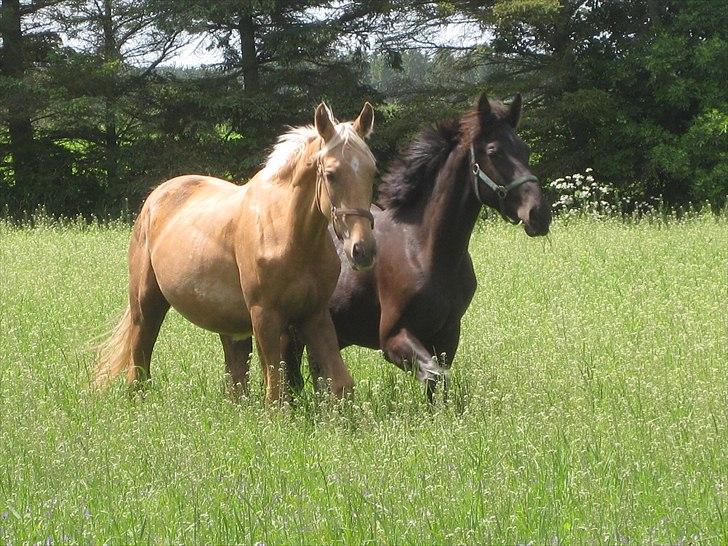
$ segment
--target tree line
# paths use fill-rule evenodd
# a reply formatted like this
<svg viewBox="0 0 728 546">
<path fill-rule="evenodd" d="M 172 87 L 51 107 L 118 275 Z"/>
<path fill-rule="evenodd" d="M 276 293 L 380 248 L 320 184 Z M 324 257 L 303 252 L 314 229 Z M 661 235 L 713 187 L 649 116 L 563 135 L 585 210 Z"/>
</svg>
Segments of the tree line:
<svg viewBox="0 0 728 546">
<path fill-rule="evenodd" d="M 326 99 L 341 118 L 354 115 L 366 99 L 377 105 L 377 126 L 371 145 L 382 166 L 423 126 L 467 109 L 482 90 L 504 100 L 521 91 L 526 103 L 521 133 L 531 148 L 533 170 L 544 180 L 592 168 L 601 180 L 635 199 L 659 195 L 670 205 L 702 200 L 723 207 L 728 191 L 728 88 L 725 83 L 728 60 L 728 13 L 720 0 L 334 0 L 222 0 L 211 2 L 184 0 L 0 0 L 0 204 L 12 215 L 43 207 L 56 214 L 115 214 L 127 207 L 134 211 L 151 187 L 165 179 L 182 173 L 205 173 L 244 183 L 259 167 L 276 136 L 288 126 L 310 122 L 315 104 Z M 219 62 L 193 67 L 175 67 L 175 56 L 188 41 L 203 38 Z"/>
</svg>

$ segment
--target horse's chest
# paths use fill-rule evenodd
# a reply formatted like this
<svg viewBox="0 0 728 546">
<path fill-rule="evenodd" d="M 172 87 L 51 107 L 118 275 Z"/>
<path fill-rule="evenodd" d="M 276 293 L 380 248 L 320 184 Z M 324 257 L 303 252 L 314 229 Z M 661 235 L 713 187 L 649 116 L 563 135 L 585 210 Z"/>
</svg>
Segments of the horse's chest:
<svg viewBox="0 0 728 546">
<path fill-rule="evenodd" d="M 280 297 L 280 301 L 281 305 L 287 308 L 291 315 L 299 316 L 322 308 L 326 306 L 335 287 L 335 279 L 318 278 L 314 276 L 305 275 L 297 278 L 290 283 L 283 291 Z"/>
<path fill-rule="evenodd" d="M 458 270 L 456 275 L 440 283 L 441 291 L 442 296 L 447 298 L 450 303 L 450 308 L 451 318 L 460 320 L 469 306 L 476 290 L 477 283 L 470 259 Z"/>
<path fill-rule="evenodd" d="M 459 290 L 455 287 L 446 283 L 432 282 L 428 282 L 413 294 L 409 305 L 417 312 L 424 312 L 429 310 L 430 313 L 445 317 L 450 316 L 452 309 L 460 306 L 460 297 Z"/>
<path fill-rule="evenodd" d="M 327 303 L 335 287 L 339 272 L 339 261 L 325 255 L 313 256 L 284 256 L 260 255 L 256 261 L 256 274 L 245 288 L 247 300 L 252 303 L 273 304 L 286 310 L 293 315 L 298 315 L 309 309 L 319 308 Z"/>
<path fill-rule="evenodd" d="M 433 334 L 447 327 L 452 321 L 459 321 L 469 305 L 475 289 L 475 277 L 467 269 L 462 271 L 454 271 L 446 275 L 440 275 L 429 272 L 416 276 L 420 280 L 402 302 L 402 318 L 405 322 L 419 325 Z"/>
</svg>

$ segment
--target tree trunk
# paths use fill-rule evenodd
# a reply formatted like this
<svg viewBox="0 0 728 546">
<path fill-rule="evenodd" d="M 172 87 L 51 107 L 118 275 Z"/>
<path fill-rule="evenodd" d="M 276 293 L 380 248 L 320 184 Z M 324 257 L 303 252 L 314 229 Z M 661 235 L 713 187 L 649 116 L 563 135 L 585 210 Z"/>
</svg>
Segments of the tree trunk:
<svg viewBox="0 0 728 546">
<path fill-rule="evenodd" d="M 9 147 L 11 153 L 14 176 L 14 186 L 10 193 L 9 202 L 13 208 L 30 206 L 34 191 L 30 190 L 36 183 L 35 165 L 37 165 L 33 135 L 33 129 L 29 114 L 22 106 L 24 102 L 21 96 L 8 97 L 10 102 L 8 125 L 10 142 Z M 19 0 L 2 0 L 0 7 L 0 34 L 3 40 L 2 56 L 0 62 L 0 73 L 6 77 L 22 80 L 25 74 L 25 62 L 23 50 L 23 39 L 21 23 L 21 8 Z"/>
<path fill-rule="evenodd" d="M 552 45 L 560 87 L 557 92 L 559 96 L 566 92 L 575 90 L 578 85 L 573 67 L 574 59 L 574 43 L 571 37 L 570 33 L 573 23 L 573 18 L 579 7 L 583 2 L 577 1 L 571 4 L 567 3 L 562 7 L 558 15 L 557 24 L 554 29 L 554 35 Z"/>
<path fill-rule="evenodd" d="M 119 149 L 118 142 L 116 109 L 117 91 L 117 80 L 113 76 L 105 91 L 104 110 L 105 108 L 104 118 L 105 122 L 104 143 L 106 155 L 105 161 L 108 191 L 112 193 L 118 190 L 119 179 L 118 172 Z M 104 59 L 108 62 L 114 62 L 120 59 L 113 23 L 113 0 L 104 0 L 104 10 L 102 15 L 103 43 L 103 49 Z"/>
<path fill-rule="evenodd" d="M 116 113 L 114 107 L 114 99 L 111 97 L 105 97 L 105 122 L 104 143 L 106 154 L 105 162 L 107 177 L 107 183 L 109 190 L 113 192 L 116 188 L 118 184 L 118 161 L 119 155 L 116 117 Z"/>
<path fill-rule="evenodd" d="M 647 9 L 647 13 L 650 23 L 650 27 L 655 28 L 659 27 L 661 24 L 660 12 L 654 0 L 647 0 L 646 3 Z"/>
<path fill-rule="evenodd" d="M 251 94 L 257 94 L 260 90 L 259 69 L 255 41 L 255 24 L 251 14 L 245 13 L 240 16 L 238 27 L 241 45 L 241 58 L 243 75 L 246 93 Z"/>
</svg>

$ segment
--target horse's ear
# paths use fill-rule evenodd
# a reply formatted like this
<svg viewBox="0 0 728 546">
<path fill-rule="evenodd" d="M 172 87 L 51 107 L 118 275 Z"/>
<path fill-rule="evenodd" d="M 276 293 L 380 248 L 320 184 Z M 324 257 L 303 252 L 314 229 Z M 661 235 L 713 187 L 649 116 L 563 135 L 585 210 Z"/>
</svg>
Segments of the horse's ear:
<svg viewBox="0 0 728 546">
<path fill-rule="evenodd" d="M 335 130 L 331 112 L 327 105 L 323 102 L 316 108 L 315 115 L 315 128 L 324 141 L 327 142 L 334 136 Z"/>
<path fill-rule="evenodd" d="M 487 95 L 484 91 L 480 97 L 478 101 L 477 109 L 479 118 L 480 118 L 481 122 L 485 122 L 491 114 L 491 106 Z"/>
<path fill-rule="evenodd" d="M 360 114 L 352 125 L 358 135 L 363 138 L 368 138 L 371 134 L 373 130 L 374 120 L 374 110 L 372 106 L 369 102 L 366 102 Z"/>
<path fill-rule="evenodd" d="M 520 121 L 522 109 L 522 97 L 521 93 L 517 93 L 514 98 L 510 106 L 508 117 L 508 120 L 511 126 L 515 129 L 518 127 Z"/>
</svg>

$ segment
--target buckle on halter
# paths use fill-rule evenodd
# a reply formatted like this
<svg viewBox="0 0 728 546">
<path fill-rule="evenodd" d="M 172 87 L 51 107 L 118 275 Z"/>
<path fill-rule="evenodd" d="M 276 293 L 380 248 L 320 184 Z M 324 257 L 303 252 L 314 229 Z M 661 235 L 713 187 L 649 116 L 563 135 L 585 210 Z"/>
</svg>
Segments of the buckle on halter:
<svg viewBox="0 0 728 546">
<path fill-rule="evenodd" d="M 497 186 L 496 192 L 498 196 L 500 199 L 504 199 L 506 196 L 508 192 L 508 188 L 504 186 L 498 185 L 500 186 Z"/>
<path fill-rule="evenodd" d="M 477 162 L 473 162 L 472 167 L 472 173 L 475 175 L 477 175 L 481 169 L 480 168 L 478 163 Z"/>
</svg>

